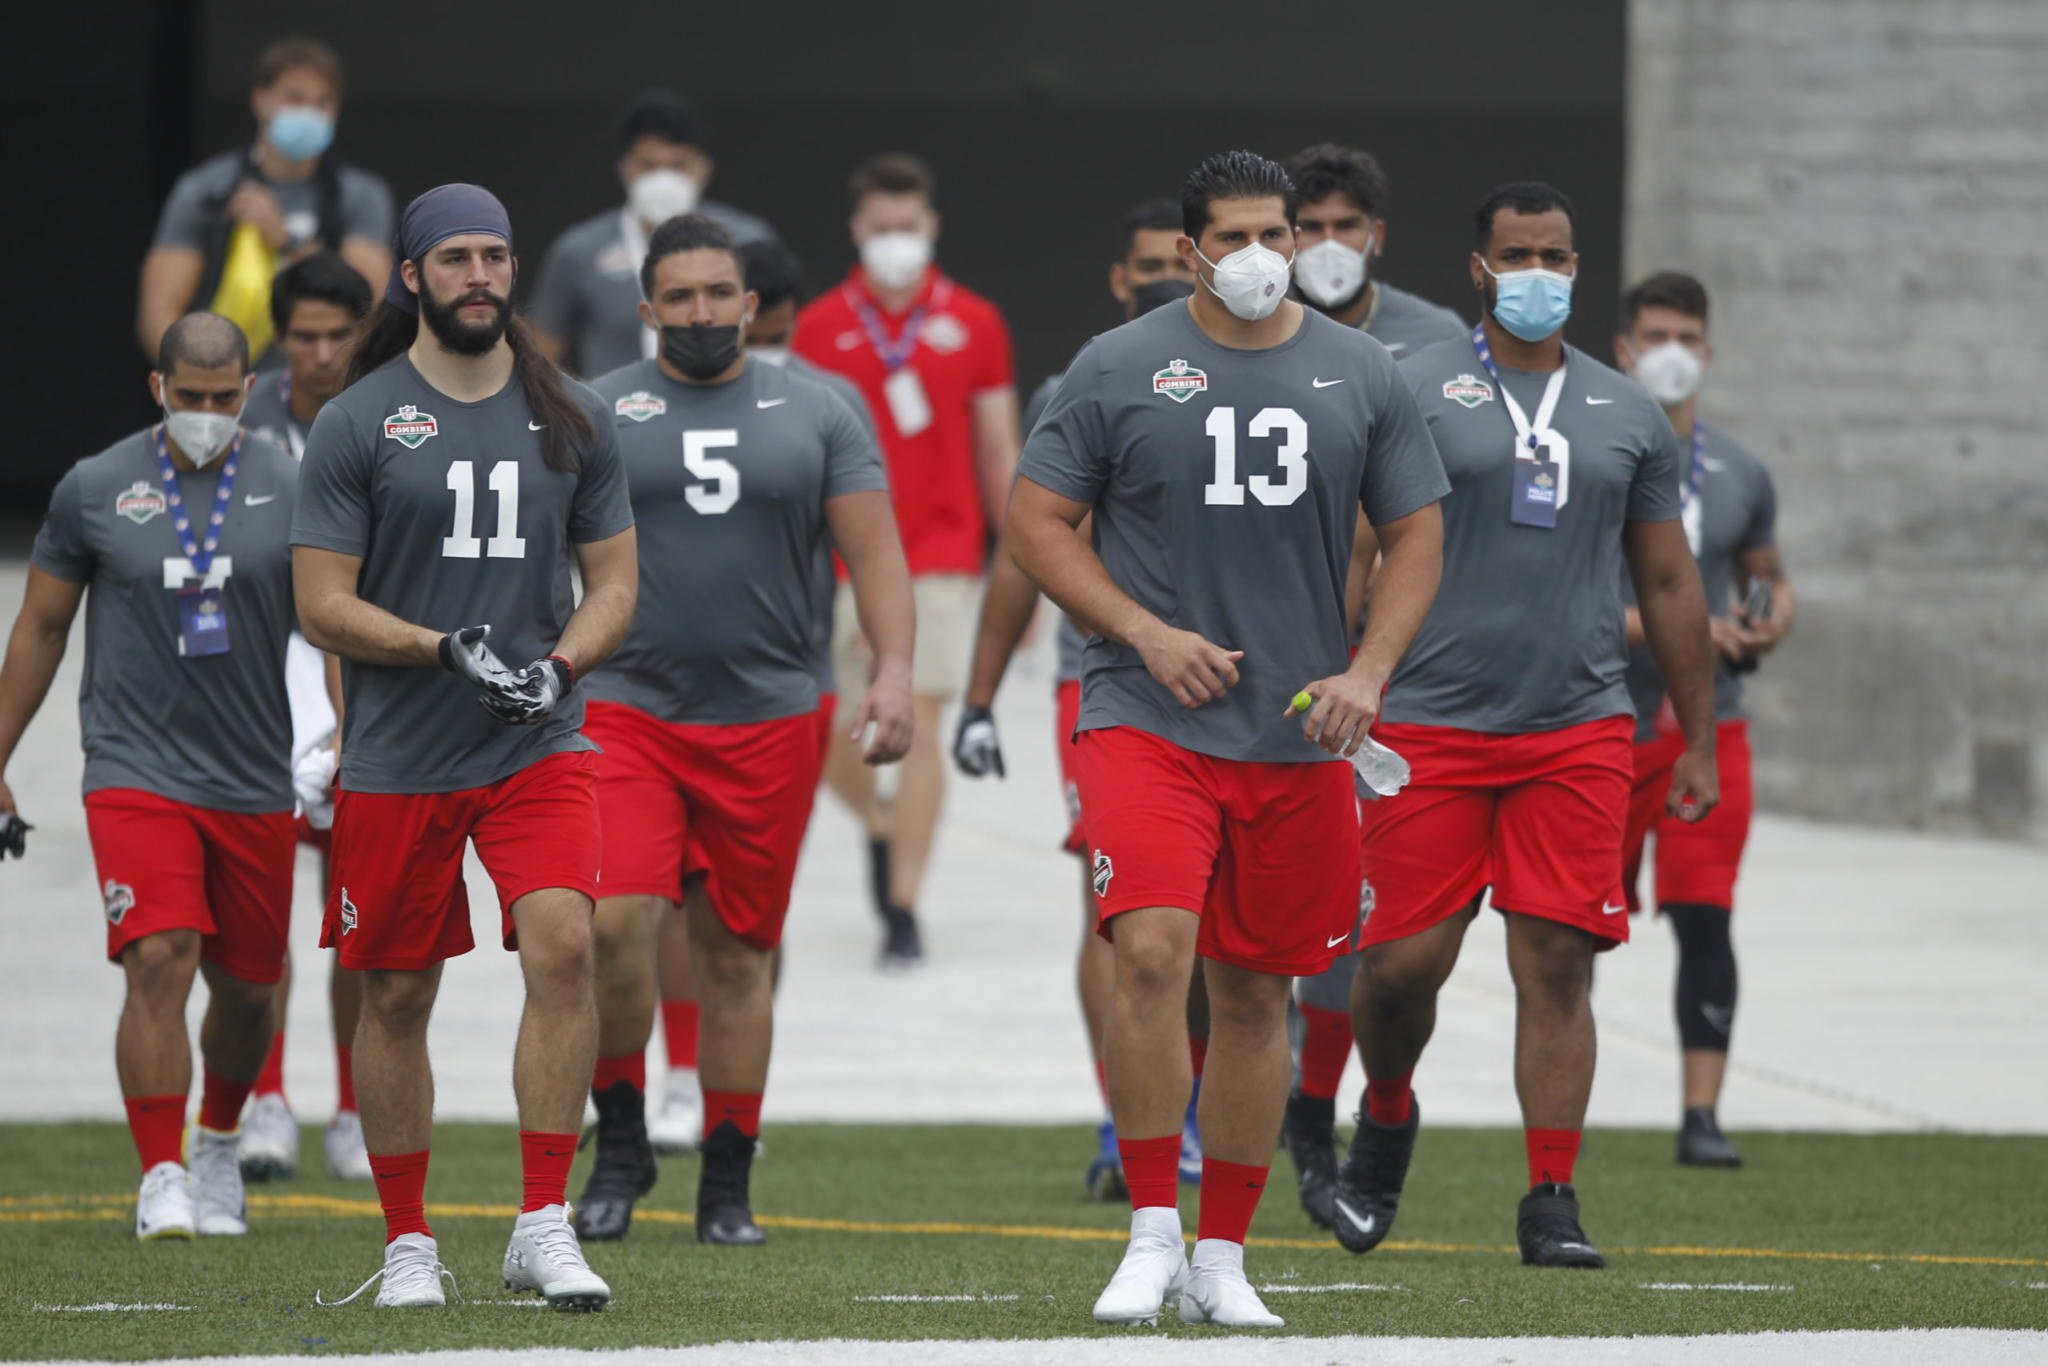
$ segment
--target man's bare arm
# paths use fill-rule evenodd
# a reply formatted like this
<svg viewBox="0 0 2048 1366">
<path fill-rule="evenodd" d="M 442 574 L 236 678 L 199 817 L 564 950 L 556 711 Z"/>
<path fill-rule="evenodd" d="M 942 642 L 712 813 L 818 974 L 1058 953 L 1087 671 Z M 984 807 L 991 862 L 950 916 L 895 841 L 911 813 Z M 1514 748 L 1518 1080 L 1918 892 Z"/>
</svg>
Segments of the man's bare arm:
<svg viewBox="0 0 2048 1366">
<path fill-rule="evenodd" d="M 139 282 L 136 327 L 137 340 L 150 364 L 155 365 L 163 334 L 176 319 L 194 306 L 196 293 L 204 271 L 205 257 L 199 250 L 187 246 L 171 245 L 151 248 L 144 258 Z"/>
<path fill-rule="evenodd" d="M 583 596 L 552 652 L 567 661 L 578 680 L 601 665 L 622 643 L 630 627 L 637 602 L 637 528 L 631 528 L 600 541 L 576 544 L 575 550 L 583 584 Z"/>
<path fill-rule="evenodd" d="M 877 729 L 865 757 L 872 765 L 896 761 L 909 751 L 914 734 L 912 672 L 915 638 L 915 609 L 909 570 L 888 493 L 879 489 L 841 495 L 828 500 L 824 508 L 833 542 L 846 562 L 862 636 L 870 643 L 875 671 L 850 726 L 857 739 L 872 720 Z"/>
<path fill-rule="evenodd" d="M 975 395 L 972 400 L 973 433 L 977 474 L 989 527 L 999 530 L 1004 522 L 1006 504 L 1015 475 L 1021 449 L 1019 405 L 1014 388 L 1007 386 Z"/>
<path fill-rule="evenodd" d="M 26 728 L 45 699 L 65 653 L 69 632 L 85 590 L 86 585 L 59 578 L 33 566 L 29 567 L 23 603 L 9 636 L 4 662 L 0 662 L 0 814 L 17 812 L 15 801 L 4 781 L 4 772 Z"/>
<path fill-rule="evenodd" d="M 302 632 L 310 643 L 332 654 L 365 663 L 393 667 L 439 667 L 442 632 L 408 623 L 386 610 L 368 603 L 358 595 L 362 557 L 300 545 L 292 547 L 294 592 Z"/>
<path fill-rule="evenodd" d="M 1702 819 L 1718 801 L 1718 778 L 1715 765 L 1714 664 L 1703 586 L 1680 521 L 1628 522 L 1624 538 L 1643 628 L 1687 745 L 1675 769 L 1666 809 L 1691 820 Z"/>
<path fill-rule="evenodd" d="M 1308 682 L 1303 689 L 1316 700 L 1302 721 L 1304 736 L 1332 753 L 1349 755 L 1366 736 L 1378 717 L 1381 699 L 1388 682 L 1431 607 L 1440 582 L 1442 563 L 1442 520 L 1440 503 L 1434 503 L 1373 529 L 1380 566 L 1371 578 L 1371 612 L 1364 639 L 1344 674 Z"/>
<path fill-rule="evenodd" d="M 1347 573 L 1345 600 L 1345 619 L 1347 633 L 1355 640 L 1368 601 L 1380 551 L 1378 536 L 1369 521 L 1361 514 L 1356 525 L 1351 558 Z"/>
</svg>

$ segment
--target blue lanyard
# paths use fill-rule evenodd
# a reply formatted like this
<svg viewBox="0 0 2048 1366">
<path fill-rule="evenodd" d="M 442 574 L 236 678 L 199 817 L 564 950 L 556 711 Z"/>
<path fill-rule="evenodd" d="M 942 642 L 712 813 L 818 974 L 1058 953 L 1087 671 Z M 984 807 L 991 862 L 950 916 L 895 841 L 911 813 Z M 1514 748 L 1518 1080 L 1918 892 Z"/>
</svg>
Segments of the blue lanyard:
<svg viewBox="0 0 2048 1366">
<path fill-rule="evenodd" d="M 1706 458 L 1707 440 L 1703 423 L 1695 418 L 1691 434 L 1691 461 L 1687 476 L 1681 487 L 1681 506 L 1689 505 L 1699 497 L 1707 470 Z"/>
<path fill-rule="evenodd" d="M 893 374 L 908 362 L 918 346 L 922 326 L 928 306 L 921 303 L 906 319 L 894 342 L 890 341 L 879 314 L 867 301 L 856 296 L 851 302 L 871 345 L 889 373 Z"/>
<path fill-rule="evenodd" d="M 230 505 L 241 437 L 239 430 L 224 460 L 203 544 L 195 541 L 180 490 L 175 468 L 168 453 L 163 426 L 160 422 L 156 429 L 156 451 L 167 500 L 181 545 L 195 575 L 202 578 L 208 574 L 219 544 L 226 515 Z"/>
</svg>

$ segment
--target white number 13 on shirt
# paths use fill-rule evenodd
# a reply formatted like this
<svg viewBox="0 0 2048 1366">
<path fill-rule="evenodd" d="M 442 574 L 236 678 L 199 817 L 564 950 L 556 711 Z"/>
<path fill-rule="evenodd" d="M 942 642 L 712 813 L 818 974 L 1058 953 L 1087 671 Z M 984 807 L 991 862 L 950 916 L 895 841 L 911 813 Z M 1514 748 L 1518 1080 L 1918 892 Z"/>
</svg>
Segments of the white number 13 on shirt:
<svg viewBox="0 0 2048 1366">
<path fill-rule="evenodd" d="M 1209 505 L 1243 505 L 1247 483 L 1254 498 L 1266 506 L 1285 506 L 1296 502 L 1306 490 L 1308 471 L 1306 456 L 1307 423 L 1293 408 L 1263 408 L 1251 419 L 1248 430 L 1250 437 L 1259 438 L 1279 433 L 1281 439 L 1275 455 L 1283 477 L 1279 478 L 1255 474 L 1242 483 L 1237 478 L 1237 433 L 1235 408 L 1226 406 L 1210 410 L 1204 428 L 1214 444 L 1214 476 L 1204 490 L 1204 502 Z"/>
<path fill-rule="evenodd" d="M 524 558 L 526 541 L 517 534 L 519 499 L 519 462 L 505 459 L 494 464 L 488 477 L 488 487 L 497 497 L 497 531 L 484 543 L 474 535 L 475 496 L 473 461 L 461 460 L 450 463 L 445 485 L 455 496 L 452 534 L 443 539 L 443 556 L 451 558 Z"/>
</svg>

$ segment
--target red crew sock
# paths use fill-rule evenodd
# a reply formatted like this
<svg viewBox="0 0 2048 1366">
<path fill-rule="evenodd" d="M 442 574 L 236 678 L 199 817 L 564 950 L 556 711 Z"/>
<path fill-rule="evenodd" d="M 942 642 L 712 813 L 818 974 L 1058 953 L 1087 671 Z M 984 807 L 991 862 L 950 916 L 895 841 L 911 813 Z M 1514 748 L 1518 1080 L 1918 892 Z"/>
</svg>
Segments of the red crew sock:
<svg viewBox="0 0 2048 1366">
<path fill-rule="evenodd" d="M 1406 1124 L 1412 1115 L 1412 1083 L 1413 1069 L 1385 1080 L 1368 1077 L 1366 1091 L 1367 1113 L 1374 1123 L 1387 1127 L 1398 1127 Z"/>
<path fill-rule="evenodd" d="M 1530 1128 L 1525 1131 L 1525 1138 L 1530 1186 L 1547 1183 L 1572 1184 L 1574 1166 L 1582 1143 L 1582 1132 L 1577 1130 Z"/>
<path fill-rule="evenodd" d="M 1217 1239 L 1242 1244 L 1264 1189 L 1269 1167 L 1236 1163 L 1204 1156 L 1197 1239 Z"/>
<path fill-rule="evenodd" d="M 282 1095 L 284 1091 L 284 1070 L 285 1032 L 280 1029 L 274 1034 L 272 1044 L 253 1086 L 252 1094 L 257 1096 L 272 1095 Z"/>
<path fill-rule="evenodd" d="M 337 1068 L 337 1091 L 336 1112 L 341 1113 L 355 1113 L 357 1108 L 352 1070 L 352 1050 L 348 1045 L 336 1044 L 335 1049 Z"/>
<path fill-rule="evenodd" d="M 707 1089 L 703 1091 L 704 1111 L 704 1135 L 708 1138 L 722 1122 L 731 1122 L 747 1137 L 758 1138 L 763 1094 L 719 1091 Z"/>
<path fill-rule="evenodd" d="M 591 1090 L 596 1094 L 608 1091 L 615 1083 L 628 1082 L 635 1091 L 644 1092 L 646 1088 L 646 1074 L 645 1051 L 641 1050 L 629 1054 L 597 1059 Z"/>
<path fill-rule="evenodd" d="M 251 1090 L 252 1083 L 224 1078 L 209 1068 L 203 1070 L 202 1098 L 197 1121 L 199 1126 L 220 1133 L 233 1132 L 239 1128 L 242 1110 Z"/>
<path fill-rule="evenodd" d="M 1198 1081 L 1203 1077 L 1208 1045 L 1208 1039 L 1189 1036 L 1189 1051 L 1193 1078 Z"/>
<path fill-rule="evenodd" d="M 1106 1078 L 1106 1068 L 1103 1060 L 1097 1059 L 1094 1065 L 1094 1071 L 1100 1093 L 1107 1108 L 1109 1101 Z"/>
<path fill-rule="evenodd" d="M 698 1066 L 700 1011 L 698 1001 L 683 999 L 665 999 L 660 1002 L 668 1067 L 694 1069 Z"/>
<path fill-rule="evenodd" d="M 1178 1189 L 1178 1166 L 1182 1136 L 1177 1132 L 1168 1136 L 1143 1139 L 1118 1137 L 1118 1146 L 1133 1210 L 1151 1207 L 1177 1207 Z"/>
<path fill-rule="evenodd" d="M 574 1133 L 560 1134 L 520 1130 L 523 1183 L 522 1213 L 566 1203 L 566 1186 L 577 1148 L 578 1135 Z"/>
<path fill-rule="evenodd" d="M 1300 1062 L 1301 1094 L 1318 1099 L 1335 1099 L 1352 1047 L 1351 1021 L 1348 1013 L 1300 1004 L 1298 1008 L 1303 1024 Z"/>
<path fill-rule="evenodd" d="M 429 1149 L 400 1155 L 371 1155 L 369 1159 L 387 1227 L 387 1244 L 406 1233 L 433 1236 L 424 1216 L 424 1188 L 430 1157 Z"/>
<path fill-rule="evenodd" d="M 161 1095 L 157 1096 L 129 1098 L 124 1101 L 132 1136 L 144 1173 L 164 1162 L 180 1162 L 186 1099 L 185 1095 Z"/>
</svg>

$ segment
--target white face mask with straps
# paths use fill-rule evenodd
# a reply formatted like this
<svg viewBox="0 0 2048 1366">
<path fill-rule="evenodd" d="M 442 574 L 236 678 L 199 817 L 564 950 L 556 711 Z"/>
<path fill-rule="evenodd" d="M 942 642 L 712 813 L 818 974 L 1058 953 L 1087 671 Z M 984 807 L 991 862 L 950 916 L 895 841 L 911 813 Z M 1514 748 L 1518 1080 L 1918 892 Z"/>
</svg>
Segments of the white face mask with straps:
<svg viewBox="0 0 2048 1366">
<path fill-rule="evenodd" d="M 1262 320 L 1273 313 L 1286 296 L 1292 272 L 1292 260 L 1258 243 L 1253 243 L 1212 262 L 1195 247 L 1198 258 L 1212 269 L 1213 278 L 1201 281 L 1234 316 L 1249 322 Z"/>
<path fill-rule="evenodd" d="M 1368 237 L 1365 249 L 1357 249 L 1331 236 L 1297 252 L 1294 264 L 1294 276 L 1304 296 L 1321 308 L 1335 308 L 1356 300 L 1366 285 L 1373 239 Z"/>
<path fill-rule="evenodd" d="M 194 465 L 203 468 L 217 458 L 233 442 L 238 426 L 238 416 L 199 411 L 173 411 L 165 409 L 165 426 L 168 437 Z"/>
</svg>

